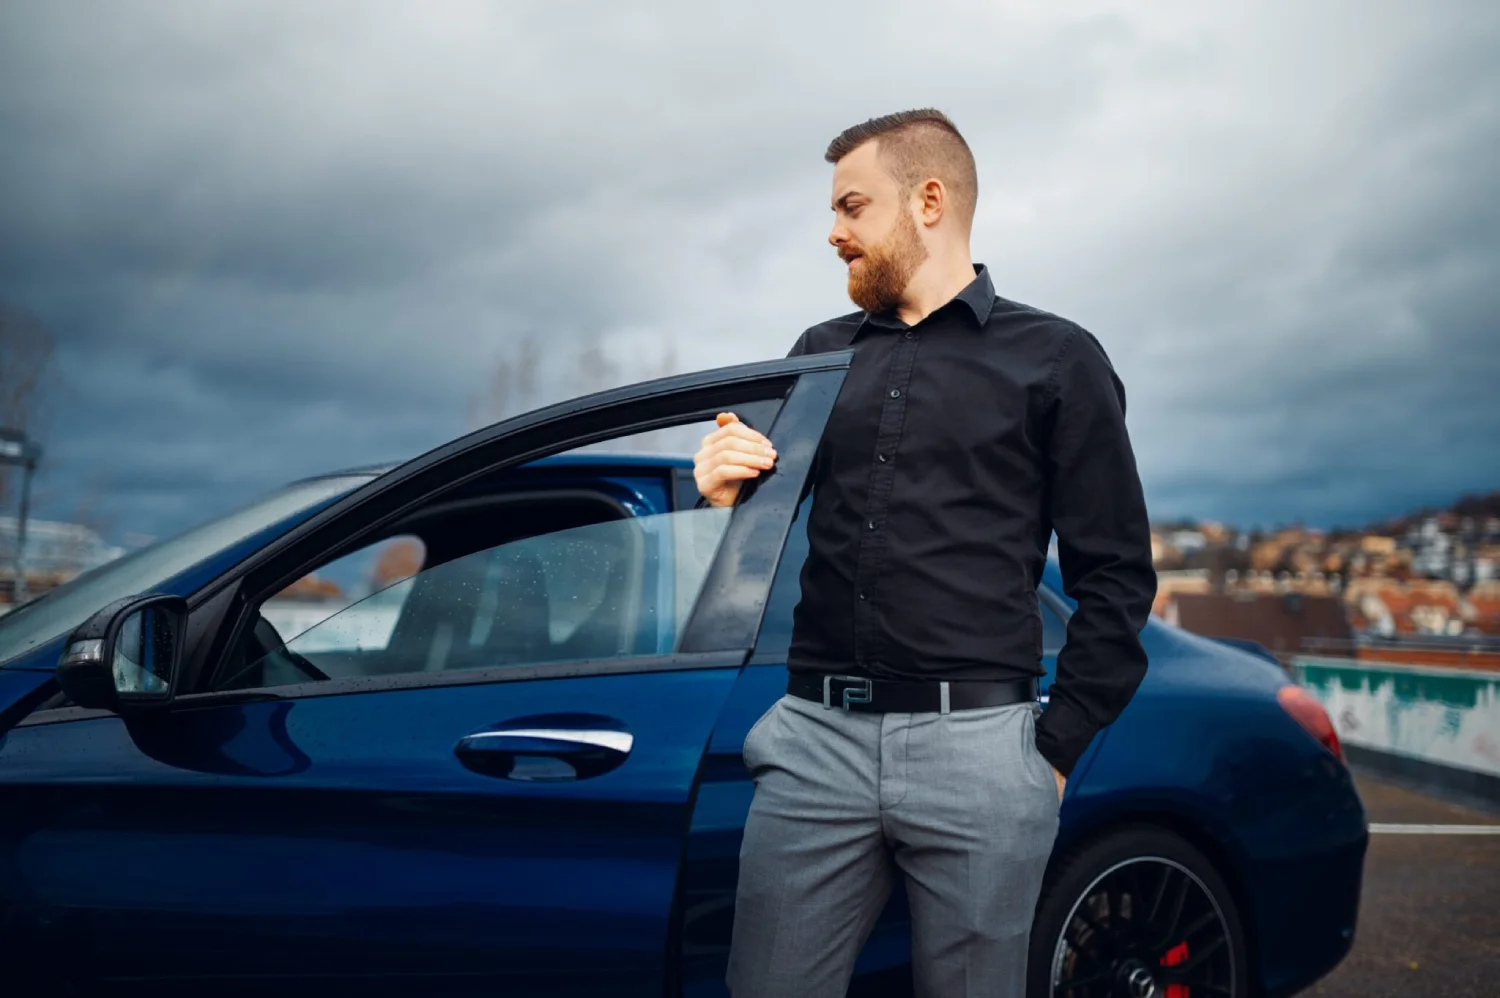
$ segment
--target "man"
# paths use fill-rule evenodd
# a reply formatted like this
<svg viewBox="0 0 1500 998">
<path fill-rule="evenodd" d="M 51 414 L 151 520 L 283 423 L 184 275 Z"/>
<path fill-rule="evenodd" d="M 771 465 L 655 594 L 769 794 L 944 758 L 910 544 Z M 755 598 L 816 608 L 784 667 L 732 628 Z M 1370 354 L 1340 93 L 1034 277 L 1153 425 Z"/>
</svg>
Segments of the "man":
<svg viewBox="0 0 1500 998">
<path fill-rule="evenodd" d="M 1066 777 L 1095 734 L 1121 712 L 1144 675 L 1147 661 L 1139 639 L 1155 590 L 1147 514 L 1124 418 L 1124 391 L 1098 341 L 1071 321 L 997 297 L 986 268 L 971 263 L 969 241 L 977 194 L 975 161 L 953 122 L 937 111 L 920 109 L 873 119 L 841 133 L 825 154 L 834 165 L 831 242 L 848 266 L 848 292 L 861 311 L 808 328 L 791 354 L 854 348 L 854 358 L 816 457 L 801 601 L 795 610 L 788 691 L 751 729 L 743 754 L 757 785 L 743 840 L 728 981 L 735 998 L 821 998 L 845 994 L 854 962 L 900 871 L 906 879 L 912 921 L 915 992 L 933 998 L 1018 998 L 1024 993 L 1029 930 L 1055 834 Z M 708 504 L 731 505 L 745 482 L 775 465 L 771 442 L 725 412 L 695 458 L 695 481 Z M 1036 589 L 1055 530 L 1066 592 L 1077 601 L 1045 712 L 1037 702 L 1041 631 Z"/>
</svg>

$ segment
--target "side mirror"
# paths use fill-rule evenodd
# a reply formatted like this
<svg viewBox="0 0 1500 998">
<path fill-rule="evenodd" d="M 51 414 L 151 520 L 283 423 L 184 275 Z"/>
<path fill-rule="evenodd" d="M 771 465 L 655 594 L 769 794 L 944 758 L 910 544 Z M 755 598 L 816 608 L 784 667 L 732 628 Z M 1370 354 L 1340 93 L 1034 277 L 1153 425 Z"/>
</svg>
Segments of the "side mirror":
<svg viewBox="0 0 1500 998">
<path fill-rule="evenodd" d="M 166 703 L 175 692 L 187 615 L 186 598 L 170 595 L 150 595 L 130 598 L 108 606 L 78 627 L 70 636 L 58 668 L 58 681 L 63 691 L 76 706 L 121 711 L 133 706 Z"/>
</svg>

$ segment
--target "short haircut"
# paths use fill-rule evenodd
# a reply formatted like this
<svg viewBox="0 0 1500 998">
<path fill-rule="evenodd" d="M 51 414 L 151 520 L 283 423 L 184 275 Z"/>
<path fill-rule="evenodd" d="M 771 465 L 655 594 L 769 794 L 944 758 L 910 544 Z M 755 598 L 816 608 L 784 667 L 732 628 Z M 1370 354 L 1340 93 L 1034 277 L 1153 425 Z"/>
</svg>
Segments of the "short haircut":
<svg viewBox="0 0 1500 998">
<path fill-rule="evenodd" d="M 869 141 L 879 140 L 878 154 L 894 178 L 907 192 L 930 178 L 936 178 L 944 184 L 960 217 L 967 225 L 972 223 L 978 191 L 977 173 L 974 158 L 968 145 L 952 121 L 939 110 L 927 108 L 904 111 L 873 118 L 845 130 L 830 143 L 825 154 L 825 161 L 836 163 Z"/>
</svg>

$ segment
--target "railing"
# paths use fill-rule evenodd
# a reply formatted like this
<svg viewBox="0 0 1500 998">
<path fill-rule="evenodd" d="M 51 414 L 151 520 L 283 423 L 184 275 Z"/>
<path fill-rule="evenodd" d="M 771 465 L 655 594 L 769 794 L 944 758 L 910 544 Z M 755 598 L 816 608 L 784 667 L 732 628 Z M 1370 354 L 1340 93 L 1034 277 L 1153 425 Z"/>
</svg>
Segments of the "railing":
<svg viewBox="0 0 1500 998">
<path fill-rule="evenodd" d="M 1302 641 L 1298 654 L 1333 659 L 1342 659 L 1368 663 L 1476 670 L 1500 674 L 1500 642 L 1489 636 L 1476 637 L 1470 636 L 1448 637 L 1432 635 L 1392 640 L 1371 638 L 1347 639 L 1309 638 Z"/>
<path fill-rule="evenodd" d="M 1329 653 L 1343 650 L 1352 651 L 1364 649 L 1398 651 L 1472 651 L 1482 653 L 1500 653 L 1500 636 L 1490 635 L 1441 635 L 1423 634 L 1396 638 L 1385 638 L 1377 636 L 1364 636 L 1352 639 L 1341 639 L 1314 637 L 1303 639 L 1301 643 L 1303 649 L 1310 652 Z"/>
</svg>

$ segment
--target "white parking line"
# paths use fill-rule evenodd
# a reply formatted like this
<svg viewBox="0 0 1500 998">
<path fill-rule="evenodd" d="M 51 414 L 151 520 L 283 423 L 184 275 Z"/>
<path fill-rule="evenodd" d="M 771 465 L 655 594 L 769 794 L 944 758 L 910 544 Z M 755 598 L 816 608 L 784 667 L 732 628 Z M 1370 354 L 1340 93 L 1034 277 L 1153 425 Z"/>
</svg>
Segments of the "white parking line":
<svg viewBox="0 0 1500 998">
<path fill-rule="evenodd" d="M 1500 835 L 1500 824 L 1490 825 L 1428 824 L 1370 823 L 1368 827 L 1371 834 L 1410 834 L 1433 835 Z"/>
</svg>

